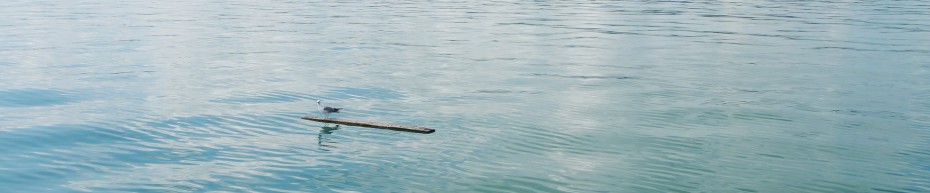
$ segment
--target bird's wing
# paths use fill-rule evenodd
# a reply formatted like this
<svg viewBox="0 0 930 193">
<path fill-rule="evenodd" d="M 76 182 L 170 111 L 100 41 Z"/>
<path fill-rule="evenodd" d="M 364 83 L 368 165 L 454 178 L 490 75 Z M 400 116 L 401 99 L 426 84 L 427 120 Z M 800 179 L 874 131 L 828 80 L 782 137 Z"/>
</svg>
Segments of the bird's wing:
<svg viewBox="0 0 930 193">
<path fill-rule="evenodd" d="M 336 112 L 340 109 L 339 108 L 327 107 L 329 106 L 325 107 L 324 106 L 324 111 L 331 112 Z"/>
</svg>

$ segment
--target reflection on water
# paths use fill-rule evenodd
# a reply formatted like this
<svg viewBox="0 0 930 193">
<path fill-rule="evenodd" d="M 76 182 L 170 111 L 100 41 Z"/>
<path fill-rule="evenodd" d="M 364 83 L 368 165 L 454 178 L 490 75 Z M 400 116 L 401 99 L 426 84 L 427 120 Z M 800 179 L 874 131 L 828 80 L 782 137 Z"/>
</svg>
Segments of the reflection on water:
<svg viewBox="0 0 930 193">
<path fill-rule="evenodd" d="M 292 1 L 46 1 L 0 0 L 0 113 L 0 189 L 8 192 L 486 192 L 930 192 L 930 101 L 930 68 L 929 2 L 922 1 L 445 1 L 334 2 Z M 317 98 L 348 108 L 338 117 L 436 128 L 443 132 L 423 135 L 389 130 L 331 126 L 298 118 L 317 114 Z"/>
<path fill-rule="evenodd" d="M 328 151 L 327 148 L 336 148 L 334 145 L 324 144 L 324 140 L 326 144 L 327 143 L 334 144 L 338 144 L 338 142 L 333 141 L 330 139 L 325 139 L 325 141 L 323 135 L 329 135 L 333 134 L 334 131 L 338 130 L 340 126 L 338 125 L 334 125 L 336 126 L 328 127 L 329 123 L 324 123 L 324 125 L 319 132 L 318 137 L 318 141 L 319 149 L 321 150 Z"/>
</svg>

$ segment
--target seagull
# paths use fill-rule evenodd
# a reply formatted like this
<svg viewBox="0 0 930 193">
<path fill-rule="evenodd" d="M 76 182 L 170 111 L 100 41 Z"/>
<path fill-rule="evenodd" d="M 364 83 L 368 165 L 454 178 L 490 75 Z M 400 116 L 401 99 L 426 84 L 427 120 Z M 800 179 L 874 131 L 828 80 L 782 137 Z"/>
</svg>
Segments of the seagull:
<svg viewBox="0 0 930 193">
<path fill-rule="evenodd" d="M 317 100 L 318 108 L 318 109 L 324 116 L 324 118 L 328 118 L 329 114 L 332 113 L 339 113 L 339 111 L 343 108 L 336 108 L 322 105 L 321 102 L 321 100 Z"/>
</svg>

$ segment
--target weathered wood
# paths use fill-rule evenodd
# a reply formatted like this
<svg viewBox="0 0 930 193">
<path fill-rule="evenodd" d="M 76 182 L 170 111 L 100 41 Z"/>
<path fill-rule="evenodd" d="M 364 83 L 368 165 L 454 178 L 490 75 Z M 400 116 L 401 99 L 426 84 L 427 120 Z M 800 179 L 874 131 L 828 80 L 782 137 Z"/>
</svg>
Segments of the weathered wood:
<svg viewBox="0 0 930 193">
<path fill-rule="evenodd" d="M 414 132 L 423 133 L 432 133 L 436 130 L 428 128 L 417 126 L 409 126 L 393 124 L 365 121 L 343 119 L 333 118 L 327 118 L 312 116 L 306 116 L 301 118 L 303 119 L 315 121 L 327 123 L 334 123 L 347 125 L 354 126 L 358 126 L 376 128 L 389 129 L 394 130 Z"/>
</svg>

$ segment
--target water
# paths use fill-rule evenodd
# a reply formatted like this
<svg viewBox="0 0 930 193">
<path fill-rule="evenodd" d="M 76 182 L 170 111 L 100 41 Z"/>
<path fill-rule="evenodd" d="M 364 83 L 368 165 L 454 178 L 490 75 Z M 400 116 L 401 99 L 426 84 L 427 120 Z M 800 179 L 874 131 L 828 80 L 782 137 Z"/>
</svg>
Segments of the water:
<svg viewBox="0 0 930 193">
<path fill-rule="evenodd" d="M 290 1 L 0 1 L 0 140 L 0 189 L 7 192 L 498 192 L 930 192 L 930 1 L 570 1 L 314 2 Z M 298 117 L 314 113 L 317 98 L 346 109 L 338 117 L 432 127 L 437 133 L 423 134 L 344 126 L 334 130 Z"/>
</svg>

